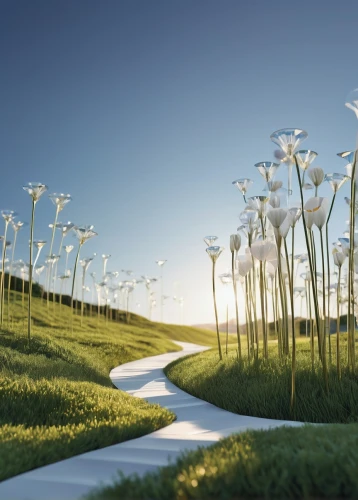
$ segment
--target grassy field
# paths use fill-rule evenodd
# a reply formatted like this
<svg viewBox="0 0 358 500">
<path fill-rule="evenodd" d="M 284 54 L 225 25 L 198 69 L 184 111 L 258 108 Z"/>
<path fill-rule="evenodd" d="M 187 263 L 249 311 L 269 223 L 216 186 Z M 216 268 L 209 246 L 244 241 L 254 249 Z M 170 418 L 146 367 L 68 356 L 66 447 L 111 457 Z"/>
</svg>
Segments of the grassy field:
<svg viewBox="0 0 358 500">
<path fill-rule="evenodd" d="M 22 308 L 21 295 L 14 293 L 15 302 L 11 305 L 9 323 L 5 314 L 5 327 L 0 333 L 0 481 L 24 471 L 84 452 L 113 444 L 148 433 L 172 422 L 175 417 L 172 413 L 158 406 L 148 404 L 114 388 L 108 376 L 111 369 L 120 364 L 144 357 L 181 349 L 168 339 L 184 340 L 211 345 L 215 342 L 215 333 L 181 326 L 172 326 L 149 322 L 143 317 L 132 315 L 130 325 L 95 318 L 85 318 L 81 328 L 79 316 L 75 317 L 73 334 L 70 328 L 70 308 L 51 303 L 49 309 L 37 298 L 33 298 L 33 337 L 29 347 L 26 334 L 26 307 Z"/>
<path fill-rule="evenodd" d="M 95 490 L 87 500 L 149 500 L 165 500 L 169 498 L 177 500 L 201 499 L 212 500 L 233 500 L 254 498 L 265 499 L 354 499 L 358 497 L 358 423 L 358 390 L 357 377 L 344 371 L 342 381 L 338 382 L 334 364 L 330 366 L 329 380 L 330 394 L 325 394 L 320 365 L 316 363 L 312 374 L 309 346 L 305 339 L 299 339 L 298 344 L 297 402 L 296 419 L 317 422 L 345 422 L 318 426 L 309 425 L 294 428 L 284 427 L 267 431 L 250 431 L 231 436 L 210 447 L 185 453 L 171 465 L 148 474 L 141 479 L 135 476 L 125 478 L 119 475 L 118 479 L 112 486 Z M 194 395 L 235 413 L 280 419 L 293 419 L 290 409 L 290 362 L 281 362 L 276 355 L 277 347 L 273 341 L 270 346 L 270 362 L 244 363 L 239 366 L 236 350 L 231 346 L 228 356 L 220 363 L 216 349 L 180 359 L 167 367 L 167 375 L 177 385 Z M 345 353 L 345 335 L 342 335 L 342 357 Z"/>
<path fill-rule="evenodd" d="M 348 425 L 307 426 L 300 428 L 292 428 L 284 427 L 268 431 L 251 431 L 229 437 L 208 448 L 204 448 L 184 454 L 173 464 L 146 475 L 142 480 L 133 476 L 117 482 L 110 487 L 94 491 L 87 500 L 187 500 L 191 499 L 210 500 L 234 500 L 254 498 L 271 500 L 304 499 L 358 499 L 358 423 Z"/>
<path fill-rule="evenodd" d="M 311 370 L 311 360 L 308 340 L 300 340 L 297 344 L 297 372 L 296 381 L 297 399 L 294 415 L 290 410 L 291 359 L 280 361 L 277 355 L 277 346 L 271 343 L 269 361 L 260 360 L 248 364 L 247 357 L 242 364 L 238 363 L 236 353 L 233 349 L 229 349 L 229 355 L 219 362 L 216 350 L 212 350 L 193 356 L 182 358 L 170 364 L 165 371 L 170 380 L 182 389 L 191 394 L 232 412 L 240 414 L 276 419 L 291 420 L 319 423 L 343 423 L 358 422 L 358 377 L 343 369 L 341 383 L 338 379 L 335 366 L 332 362 L 329 371 L 329 393 L 325 393 L 321 365 L 316 354 L 315 371 Z M 341 333 L 342 361 L 346 353 L 346 335 Z M 332 335 L 332 360 L 335 360 L 335 335 Z"/>
</svg>

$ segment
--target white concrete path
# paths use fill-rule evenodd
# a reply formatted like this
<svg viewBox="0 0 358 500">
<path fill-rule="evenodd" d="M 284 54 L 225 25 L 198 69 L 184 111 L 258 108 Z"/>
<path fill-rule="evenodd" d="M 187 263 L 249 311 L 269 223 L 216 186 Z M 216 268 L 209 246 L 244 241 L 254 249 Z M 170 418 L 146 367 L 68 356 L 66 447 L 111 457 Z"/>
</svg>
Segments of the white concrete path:
<svg viewBox="0 0 358 500">
<path fill-rule="evenodd" d="M 194 397 L 179 389 L 166 378 L 162 369 L 172 361 L 188 354 L 197 353 L 206 349 L 205 347 L 183 342 L 177 342 L 184 350 L 151 357 L 122 365 L 111 371 L 110 376 L 116 387 L 136 397 L 141 397 L 151 403 L 157 403 L 173 411 L 177 416 L 177 420 L 169 426 L 145 436 L 105 448 L 87 453 L 50 465 L 36 469 L 0 483 L 0 500 L 77 500 L 88 491 L 101 483 L 111 483 L 119 468 L 125 474 L 136 472 L 141 475 L 169 463 L 169 459 L 173 460 L 185 449 L 194 449 L 200 446 L 207 446 L 230 434 L 248 429 L 266 429 L 283 425 L 301 425 L 300 423 L 243 416 L 231 413 Z"/>
</svg>

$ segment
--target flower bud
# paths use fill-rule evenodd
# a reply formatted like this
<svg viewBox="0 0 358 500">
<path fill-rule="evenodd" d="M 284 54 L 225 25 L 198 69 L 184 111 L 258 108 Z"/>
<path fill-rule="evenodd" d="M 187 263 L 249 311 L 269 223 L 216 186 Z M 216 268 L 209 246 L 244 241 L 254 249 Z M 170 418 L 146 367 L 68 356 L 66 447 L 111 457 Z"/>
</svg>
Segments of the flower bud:
<svg viewBox="0 0 358 500">
<path fill-rule="evenodd" d="M 239 234 L 234 234 L 230 235 L 230 251 L 232 252 L 236 251 L 237 253 L 240 249 L 241 245 L 241 238 Z"/>
</svg>

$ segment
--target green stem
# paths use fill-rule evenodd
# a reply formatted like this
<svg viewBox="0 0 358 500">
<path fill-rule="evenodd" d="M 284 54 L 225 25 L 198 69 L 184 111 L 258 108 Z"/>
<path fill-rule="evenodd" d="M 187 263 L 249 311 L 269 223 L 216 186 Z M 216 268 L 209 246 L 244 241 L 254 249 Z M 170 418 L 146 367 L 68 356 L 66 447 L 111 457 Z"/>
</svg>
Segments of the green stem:
<svg viewBox="0 0 358 500">
<path fill-rule="evenodd" d="M 337 295 L 337 323 L 336 344 L 336 348 L 337 372 L 339 380 L 341 380 L 340 354 L 340 292 L 341 270 L 341 266 L 339 266 L 338 271 Z"/>
<path fill-rule="evenodd" d="M 354 243 L 355 221 L 355 200 L 356 188 L 355 175 L 357 160 L 357 149 L 355 152 L 352 169 L 351 180 L 351 195 L 350 218 L 350 239 L 348 277 L 348 352 L 352 371 L 354 372 L 355 368 L 355 339 L 354 310 L 354 302 L 352 312 L 352 300 L 354 300 Z"/>
<path fill-rule="evenodd" d="M 325 266 L 324 251 L 324 247 L 322 229 L 320 229 L 321 256 L 322 260 L 322 274 L 323 284 L 322 288 L 323 298 L 323 323 L 325 326 L 326 316 L 326 311 L 325 288 Z M 328 374 L 327 370 L 326 349 L 326 333 L 324 328 L 322 339 L 322 354 L 323 368 L 323 372 L 325 383 L 326 392 L 328 393 Z"/>
<path fill-rule="evenodd" d="M 220 339 L 219 329 L 218 316 L 216 299 L 215 284 L 215 262 L 213 262 L 212 271 L 212 283 L 213 295 L 214 307 L 216 324 L 216 328 L 218 345 L 219 357 L 221 361 L 222 359 L 222 353 Z"/>
<path fill-rule="evenodd" d="M 10 265 L 7 294 L 7 303 L 8 319 L 8 323 L 10 319 L 10 291 L 11 287 L 12 269 L 14 260 L 15 250 L 17 239 L 17 231 L 15 231 L 14 234 L 14 239 L 12 253 Z M 14 286 L 16 292 L 16 285 L 15 287 Z"/>
<path fill-rule="evenodd" d="M 78 249 L 75 262 L 73 274 L 72 288 L 71 293 L 71 312 L 70 310 L 71 316 L 71 330 L 73 334 L 73 312 L 74 296 L 74 292 L 76 276 L 77 267 L 79 259 L 80 251 L 81 247 L 81 243 L 80 242 Z"/>
<path fill-rule="evenodd" d="M 307 250 L 310 270 L 311 275 L 313 278 L 313 270 L 312 259 L 308 237 L 307 228 L 304 213 L 304 201 L 303 196 L 302 185 L 299 168 L 296 156 L 295 158 L 295 162 L 297 175 L 299 183 L 301 201 L 302 209 L 302 215 L 304 231 Z M 319 337 L 320 331 L 319 319 L 318 302 L 315 283 L 312 278 L 311 284 L 313 295 L 314 306 L 318 337 Z"/>
<path fill-rule="evenodd" d="M 330 284 L 331 286 L 330 279 L 330 260 L 328 226 L 336 196 L 336 193 L 334 193 L 331 204 L 330 210 L 327 218 L 326 227 L 326 246 L 327 268 L 328 291 L 327 302 L 327 317 L 325 325 L 326 331 L 326 336 L 328 333 L 329 345 L 329 361 L 331 364 L 332 352 L 331 346 L 330 325 Z"/>
<path fill-rule="evenodd" d="M 59 208 L 57 205 L 56 210 L 55 219 L 53 224 L 51 240 L 50 246 L 49 257 L 51 261 L 54 239 L 56 226 L 59 212 Z M 49 303 L 50 293 L 52 264 L 50 262 L 49 264 L 49 269 L 47 275 L 47 290 L 48 288 L 47 297 L 47 307 L 49 307 Z M 53 298 L 54 300 L 54 295 Z"/>
<path fill-rule="evenodd" d="M 236 322 L 237 338 L 238 346 L 239 360 L 241 360 L 241 340 L 240 336 L 239 315 L 238 311 L 237 290 L 237 286 L 235 274 L 235 268 L 234 251 L 232 251 L 232 280 L 234 293 L 235 303 Z"/>
<path fill-rule="evenodd" d="M 5 282 L 4 278 L 5 272 L 6 247 L 6 242 L 8 225 L 8 221 L 5 221 L 5 229 L 3 242 L 2 261 L 1 285 L 0 290 L 1 305 L 0 316 L 0 322 L 1 326 L 3 325 L 4 307 L 4 296 Z"/>
<path fill-rule="evenodd" d="M 263 264 L 261 260 L 260 263 L 260 292 L 261 314 L 262 327 L 263 341 L 263 348 L 264 358 L 267 359 L 268 355 L 267 351 L 266 332 L 266 325 L 264 295 L 264 291 L 263 270 Z"/>
<path fill-rule="evenodd" d="M 33 198 L 32 203 L 32 214 L 31 218 L 30 241 L 30 245 L 29 268 L 29 280 L 28 303 L 28 342 L 30 345 L 31 335 L 31 323 L 32 291 L 32 282 L 33 268 L 32 264 L 33 256 L 33 244 L 34 226 L 35 210 L 36 202 Z"/>
</svg>

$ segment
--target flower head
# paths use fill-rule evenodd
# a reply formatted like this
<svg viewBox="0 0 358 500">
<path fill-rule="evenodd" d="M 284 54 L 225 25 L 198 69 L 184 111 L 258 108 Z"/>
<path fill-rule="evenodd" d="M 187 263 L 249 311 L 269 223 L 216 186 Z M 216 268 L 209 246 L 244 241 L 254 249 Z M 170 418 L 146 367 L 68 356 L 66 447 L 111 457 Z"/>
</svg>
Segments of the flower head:
<svg viewBox="0 0 358 500">
<path fill-rule="evenodd" d="M 80 260 L 80 264 L 82 267 L 84 272 L 86 272 L 92 261 L 93 261 L 94 257 L 89 257 L 91 258 L 87 258 Z"/>
<path fill-rule="evenodd" d="M 156 262 L 159 267 L 161 267 L 168 261 L 166 260 L 157 260 Z"/>
<path fill-rule="evenodd" d="M 91 226 L 74 226 L 73 229 L 78 239 L 81 246 L 87 241 L 91 238 L 97 236 L 98 234 L 93 230 L 94 226 L 90 225 Z"/>
<path fill-rule="evenodd" d="M 237 252 L 240 250 L 241 244 L 241 236 L 238 234 L 233 234 L 231 235 L 230 236 L 230 251 L 233 252 Z"/>
<path fill-rule="evenodd" d="M 279 229 L 279 228 L 287 217 L 287 210 L 282 208 L 273 208 L 268 211 L 267 216 L 267 217 L 272 225 L 275 229 Z"/>
<path fill-rule="evenodd" d="M 295 155 L 297 160 L 298 166 L 304 171 L 308 169 L 316 157 L 317 153 L 313 151 L 309 150 L 299 150 Z"/>
<path fill-rule="evenodd" d="M 217 236 L 206 236 L 205 238 L 204 236 L 204 241 L 207 245 L 208 246 L 212 246 L 213 244 L 218 238 Z"/>
<path fill-rule="evenodd" d="M 268 162 L 260 162 L 254 165 L 262 176 L 266 182 L 272 181 L 273 178 L 276 172 L 280 165 L 276 163 Z"/>
<path fill-rule="evenodd" d="M 330 186 L 331 186 L 334 193 L 337 193 L 340 188 L 341 188 L 343 184 L 349 180 L 349 177 L 346 175 L 338 173 L 334 173 L 330 174 L 326 174 L 324 180 L 328 182 L 329 182 Z"/>
<path fill-rule="evenodd" d="M 1 214 L 6 223 L 11 223 L 16 215 L 17 215 L 16 212 L 15 212 L 11 210 L 3 210 L 2 209 Z"/>
<path fill-rule="evenodd" d="M 232 182 L 232 184 L 236 186 L 242 194 L 245 201 L 245 197 L 248 190 L 253 183 L 254 182 L 250 179 L 246 178 L 241 178 Z"/>
<path fill-rule="evenodd" d="M 258 215 L 257 211 L 249 208 L 244 210 L 244 211 L 240 213 L 239 218 L 243 225 L 247 233 L 251 235 L 257 229 L 258 225 Z M 237 229 L 238 231 L 244 228 L 241 227 Z"/>
<path fill-rule="evenodd" d="M 16 221 L 12 220 L 11 223 L 13 229 L 16 234 L 20 229 L 26 225 L 26 223 L 21 221 Z"/>
<path fill-rule="evenodd" d="M 325 177 L 325 175 L 323 169 L 319 167 L 313 167 L 308 170 L 308 175 L 314 186 L 317 187 L 322 183 Z"/>
<path fill-rule="evenodd" d="M 302 212 L 302 208 L 300 207 L 293 207 L 288 210 L 288 211 L 291 217 L 291 227 L 295 227 L 295 226 L 297 222 L 301 216 Z"/>
<path fill-rule="evenodd" d="M 67 246 L 63 246 L 63 248 L 68 255 L 73 249 L 75 247 L 72 245 L 65 245 Z"/>
<path fill-rule="evenodd" d="M 253 257 L 260 261 L 267 261 L 274 260 L 277 256 L 276 246 L 274 243 L 267 241 L 256 241 L 250 246 L 251 253 Z"/>
<path fill-rule="evenodd" d="M 33 183 L 31 182 L 22 187 L 24 188 L 23 189 L 28 192 L 28 193 L 32 198 L 35 203 L 39 200 L 42 195 L 48 190 L 48 188 L 45 184 L 39 183 Z"/>
<path fill-rule="evenodd" d="M 46 245 L 47 241 L 41 240 L 37 240 L 33 242 L 34 246 L 38 249 L 41 249 Z"/>
<path fill-rule="evenodd" d="M 66 204 L 70 202 L 72 199 L 70 195 L 68 194 L 58 193 L 54 193 L 49 195 L 49 197 L 56 207 L 57 207 L 58 211 L 62 211 Z"/>
<path fill-rule="evenodd" d="M 223 247 L 217 246 L 210 246 L 206 248 L 206 251 L 211 259 L 213 263 L 215 263 L 221 254 L 224 249 Z"/>
<path fill-rule="evenodd" d="M 329 206 L 329 202 L 328 198 L 316 197 L 311 197 L 306 203 L 304 207 L 304 214 L 306 222 L 306 226 L 311 230 L 313 223 L 321 230 L 325 223 L 328 212 Z"/>
<path fill-rule="evenodd" d="M 239 274 L 241 277 L 245 277 L 253 267 L 252 259 L 249 254 L 245 254 L 244 256 L 240 256 L 237 258 L 238 266 L 238 270 Z"/>
<path fill-rule="evenodd" d="M 248 198 L 248 206 L 253 210 L 257 211 L 258 216 L 260 219 L 265 215 L 267 203 L 269 201 L 269 197 L 265 196 L 255 196 Z"/>
<path fill-rule="evenodd" d="M 282 162 L 291 162 L 294 155 L 300 144 L 303 140 L 307 138 L 308 134 L 304 130 L 291 128 L 287 129 L 282 129 L 278 130 L 271 134 L 270 138 L 273 142 L 279 146 L 284 154 L 282 158 L 280 158 Z"/>
<path fill-rule="evenodd" d="M 65 236 L 73 229 L 75 225 L 71 222 L 69 221 L 66 223 L 62 223 L 62 232 L 63 236 Z"/>
<path fill-rule="evenodd" d="M 342 267 L 343 264 L 346 258 L 346 254 L 335 249 L 334 249 L 332 253 L 333 255 L 334 264 L 338 266 L 338 267 Z"/>
</svg>

